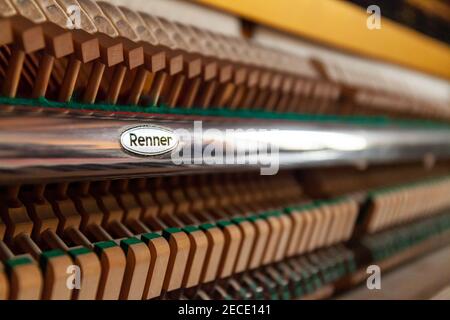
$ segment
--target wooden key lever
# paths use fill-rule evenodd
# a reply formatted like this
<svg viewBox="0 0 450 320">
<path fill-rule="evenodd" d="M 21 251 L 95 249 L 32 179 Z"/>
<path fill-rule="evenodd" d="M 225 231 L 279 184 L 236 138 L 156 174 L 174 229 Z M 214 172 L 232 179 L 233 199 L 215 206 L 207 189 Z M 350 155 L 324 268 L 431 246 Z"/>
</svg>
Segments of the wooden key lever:
<svg viewBox="0 0 450 320">
<path fill-rule="evenodd" d="M 70 55 L 64 74 L 60 89 L 58 95 L 58 100 L 65 102 L 70 101 L 76 87 L 82 65 L 100 58 L 100 53 L 99 40 L 93 34 L 97 32 L 97 28 L 84 10 L 79 10 L 81 27 L 80 28 L 76 28 L 71 32 L 74 44 L 74 54 Z M 59 4 L 65 12 L 69 12 L 69 9 L 75 7 L 73 6 L 79 7 L 77 0 L 58 0 Z"/>
<path fill-rule="evenodd" d="M 90 182 L 83 182 L 69 187 L 68 192 L 78 211 L 81 216 L 81 223 L 80 230 L 87 237 L 92 239 L 94 250 L 100 261 L 102 270 L 99 284 L 96 299 L 113 300 L 117 300 L 119 297 L 126 265 L 126 258 L 122 250 L 107 231 L 102 227 L 103 213 L 99 207 L 95 198 L 90 193 Z M 77 232 L 71 236 L 77 238 Z"/>
<path fill-rule="evenodd" d="M 159 41 L 148 27 L 143 18 L 136 12 L 124 7 L 119 7 L 120 10 L 129 24 L 140 39 L 139 44 L 144 48 L 144 65 L 138 69 L 131 84 L 126 104 L 137 105 L 139 102 L 142 95 L 147 93 L 155 80 L 155 75 L 160 73 L 168 67 L 166 64 L 166 50 L 165 50 L 159 46 Z M 153 101 L 155 104 L 157 101 Z"/>
<path fill-rule="evenodd" d="M 66 249 L 68 253 L 71 257 L 75 265 L 79 266 L 82 275 L 81 282 L 81 288 L 74 291 L 72 298 L 82 300 L 95 299 L 99 285 L 101 270 L 100 262 L 96 255 L 92 250 L 94 247 L 88 238 L 80 231 L 81 217 L 76 208 L 74 202 L 67 196 L 68 183 L 59 183 L 61 184 L 47 186 L 45 194 L 46 198 L 51 203 L 54 214 L 57 216 L 59 221 L 57 231 L 61 238 L 66 239 L 70 243 L 75 245 Z"/>
<path fill-rule="evenodd" d="M 192 287 L 199 284 L 202 270 L 203 270 L 205 259 L 208 247 L 208 242 L 206 234 L 197 226 L 190 225 L 186 226 L 184 224 L 179 218 L 180 215 L 186 216 L 190 210 L 190 204 L 181 186 L 177 177 L 172 177 L 166 190 L 175 206 L 174 212 L 172 216 L 171 223 L 171 227 L 181 227 L 184 232 L 188 235 L 190 242 L 190 250 L 182 285 L 184 289 Z"/>
<path fill-rule="evenodd" d="M 139 208 L 135 208 L 134 212 L 125 211 L 118 202 L 116 197 L 111 193 L 111 181 L 101 181 L 93 184 L 91 192 L 97 200 L 98 205 L 105 215 L 101 225 L 118 237 L 125 238 L 120 240 L 120 245 L 124 252 L 126 257 L 126 266 L 119 298 L 133 300 L 142 299 L 145 287 L 145 283 L 150 265 L 150 251 L 147 245 L 142 241 L 133 235 L 126 226 L 122 223 L 127 213 L 129 219 L 133 219 L 133 212 L 136 220 L 140 212 Z M 120 192 L 122 186 L 117 186 L 115 191 Z M 127 187 L 124 184 L 122 188 Z M 131 196 L 129 199 L 133 199 Z M 121 197 L 119 200 L 123 200 Z"/>
<path fill-rule="evenodd" d="M 33 1 L 24 1 L 26 2 L 2 0 L 2 7 L 7 8 L 6 13 L 7 20 L 10 22 L 14 39 L 14 44 L 11 48 L 11 55 L 9 60 L 4 83 L 2 89 L 2 95 L 9 97 L 15 97 L 17 92 L 26 55 L 37 51 L 45 47 L 42 26 L 37 25 L 46 21 L 45 17 Z M 5 42 L 7 39 L 9 33 L 6 33 Z"/>
<path fill-rule="evenodd" d="M 33 227 L 31 237 L 34 241 L 33 243 L 29 238 L 23 237 L 17 240 L 19 246 L 31 253 L 32 252 L 39 258 L 44 271 L 44 282 L 43 299 L 70 299 L 72 295 L 72 291 L 66 286 L 68 267 L 73 264 L 71 259 L 66 253 L 68 250 L 68 246 L 57 234 L 58 219 L 54 213 L 50 203 L 44 198 L 45 185 L 37 185 L 30 188 L 26 187 L 22 188 L 19 194 L 21 201 L 24 203 L 29 215 L 33 222 Z"/>
<path fill-rule="evenodd" d="M 95 103 L 97 96 L 103 77 L 105 68 L 111 68 L 124 61 L 124 56 L 123 45 L 120 39 L 118 39 L 119 33 L 114 25 L 103 12 L 96 2 L 92 0 L 78 0 L 81 7 L 95 24 L 97 31 L 94 36 L 99 40 L 100 58 L 94 61 L 90 71 L 85 89 L 83 95 L 83 103 Z"/>
<path fill-rule="evenodd" d="M 2 276 L 2 285 L 6 275 L 8 279 L 4 285 L 2 294 L 6 295 L 6 298 L 14 300 L 27 299 L 39 299 L 41 295 L 43 283 L 42 275 L 38 263 L 28 254 L 23 254 L 15 255 L 11 249 L 13 246 L 12 242 L 16 232 L 19 234 L 24 231 L 31 233 L 31 227 L 28 222 L 24 206 L 17 200 L 18 188 L 8 188 L 2 191 L 2 195 L 0 210 L 0 259 L 5 265 L 5 272 Z M 16 230 L 15 222 L 19 222 Z M 9 247 L 3 240 L 9 243 Z"/>
<path fill-rule="evenodd" d="M 0 273 L 2 297 L 3 299 L 18 300 L 35 300 L 40 299 L 44 282 L 39 265 L 30 254 L 23 254 L 15 255 L 5 243 L 0 239 L 0 260 L 2 260 L 4 264 L 4 269 L 2 273 Z"/>
<path fill-rule="evenodd" d="M 124 62 L 114 67 L 114 71 L 110 82 L 106 98 L 107 103 L 116 104 L 120 94 L 127 70 L 131 70 L 144 64 L 144 50 L 142 46 L 136 42 L 140 40 L 139 37 L 128 23 L 125 17 L 119 9 L 115 6 L 105 2 L 99 1 L 97 3 L 105 14 L 116 28 L 119 34 L 119 38 L 123 46 L 124 54 Z"/>
<path fill-rule="evenodd" d="M 159 233 L 153 232 L 142 234 L 140 239 L 146 243 L 150 251 L 150 255 L 151 259 L 143 294 L 143 299 L 150 299 L 155 298 L 161 295 L 163 289 L 163 285 L 170 255 L 170 248 L 168 242 Z M 147 179 L 141 178 L 131 182 L 130 188 L 137 202 L 142 210 L 139 220 L 144 224 L 150 219 L 156 216 L 159 208 L 147 188 Z"/>
<path fill-rule="evenodd" d="M 154 196 L 156 202 L 158 203 L 159 209 L 157 216 L 150 218 L 149 222 L 156 227 L 163 227 L 162 234 L 164 238 L 168 241 L 170 248 L 170 257 L 168 263 L 167 271 L 163 285 L 163 292 L 169 292 L 181 288 L 189 256 L 190 248 L 191 250 L 190 240 L 187 234 L 177 227 L 168 227 L 174 221 L 169 218 L 172 214 L 173 216 L 175 206 L 167 193 L 163 188 L 161 179 L 154 179 L 150 187 L 151 192 Z"/>
<path fill-rule="evenodd" d="M 9 204 L 9 208 L 3 208 L 3 219 L 6 225 L 6 229 L 5 240 L 16 253 L 28 253 L 43 264 L 44 270 L 44 275 L 42 285 L 42 299 L 69 299 L 71 293 L 67 288 L 65 284 L 66 280 L 66 267 L 70 265 L 72 261 L 62 252 L 54 252 L 55 254 L 50 257 L 47 256 L 48 252 L 43 253 L 41 249 L 32 238 L 36 234 L 38 241 L 41 241 L 38 230 L 43 227 L 52 228 L 52 223 L 47 223 L 36 226 L 36 222 L 39 224 L 38 219 L 46 216 L 46 209 L 39 208 L 33 212 L 26 212 L 35 208 L 24 207 L 19 199 L 20 186 L 16 187 L 12 187 L 7 190 L 7 201 Z M 41 285 L 26 289 L 22 292 L 16 285 L 16 290 L 12 291 L 13 298 L 20 298 L 21 294 L 32 295 L 36 298 L 41 295 Z M 24 266 L 28 269 L 33 267 L 32 261 L 29 257 L 20 260 L 25 263 L 19 265 Z M 20 273 L 16 273 L 14 277 L 19 277 L 16 281 L 20 281 L 20 277 L 25 276 Z M 30 283 L 37 285 L 37 279 L 34 280 L 30 279 Z M 33 217 L 36 221 L 32 221 L 29 217 Z M 29 274 L 36 275 L 36 271 Z M 41 278 L 40 271 L 39 272 L 39 278 Z M 18 268 L 17 272 L 20 272 Z"/>
<path fill-rule="evenodd" d="M 45 43 L 45 49 L 41 56 L 39 63 L 38 72 L 34 84 L 32 94 L 33 98 L 45 97 L 55 59 L 59 59 L 73 53 L 74 48 L 71 31 L 65 29 L 68 17 L 55 0 L 36 0 L 36 2 L 48 20 L 48 21 L 41 24 L 43 31 Z"/>
<path fill-rule="evenodd" d="M 169 82 L 169 77 L 173 77 L 181 74 L 184 68 L 184 56 L 178 51 L 176 51 L 177 45 L 172 39 L 170 35 L 163 29 L 158 21 L 155 17 L 143 12 L 137 12 L 140 16 L 150 32 L 152 33 L 158 43 L 155 47 L 156 52 L 164 51 L 166 60 L 165 63 L 166 69 L 156 73 L 154 77 L 150 77 L 150 82 L 148 86 L 144 91 L 150 100 L 150 104 L 154 106 L 158 104 L 162 97 L 166 96 L 170 86 Z"/>
<path fill-rule="evenodd" d="M 150 232 L 150 230 L 141 219 L 146 208 L 139 201 L 133 193 L 131 192 L 129 184 L 131 182 L 127 179 L 120 179 L 112 182 L 111 187 L 111 192 L 114 196 L 118 204 L 123 211 L 124 215 L 122 220 L 123 224 L 127 226 L 131 230 L 137 234 Z"/>
</svg>

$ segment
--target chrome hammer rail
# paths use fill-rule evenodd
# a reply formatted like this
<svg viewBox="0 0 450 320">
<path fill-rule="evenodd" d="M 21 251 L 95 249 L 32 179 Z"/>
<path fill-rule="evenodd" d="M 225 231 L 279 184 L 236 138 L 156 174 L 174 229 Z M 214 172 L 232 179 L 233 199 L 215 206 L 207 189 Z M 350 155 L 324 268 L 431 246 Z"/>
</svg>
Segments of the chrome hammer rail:
<svg viewBox="0 0 450 320">
<path fill-rule="evenodd" d="M 271 167 L 276 169 L 326 166 L 342 164 L 361 165 L 406 161 L 446 159 L 450 157 L 450 129 L 442 126 L 398 125 L 378 125 L 331 121 L 299 121 L 252 119 L 247 121 L 218 117 L 197 117 L 197 122 L 188 116 L 129 113 L 115 114 L 109 112 L 39 109 L 38 107 L 0 107 L 0 184 L 48 180 L 75 179 L 109 177 L 190 173 L 234 169 L 256 169 Z M 129 129 L 143 126 L 162 128 L 173 136 L 177 143 L 156 155 L 148 156 L 131 152 L 121 143 L 121 135 Z"/>
</svg>

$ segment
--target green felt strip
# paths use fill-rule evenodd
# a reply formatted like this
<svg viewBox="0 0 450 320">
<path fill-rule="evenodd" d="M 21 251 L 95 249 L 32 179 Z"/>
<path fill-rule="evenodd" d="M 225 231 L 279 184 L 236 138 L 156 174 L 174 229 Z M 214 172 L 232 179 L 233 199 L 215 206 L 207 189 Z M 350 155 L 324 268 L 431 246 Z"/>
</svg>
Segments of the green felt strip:
<svg viewBox="0 0 450 320">
<path fill-rule="evenodd" d="M 216 224 L 218 227 L 223 228 L 224 228 L 233 224 L 231 221 L 223 220 L 222 221 L 218 221 Z"/>
<path fill-rule="evenodd" d="M 98 254 L 99 254 L 104 251 L 104 249 L 117 246 L 117 245 L 118 244 L 113 241 L 102 241 L 94 244 L 94 251 Z"/>
<path fill-rule="evenodd" d="M 160 234 L 152 232 L 144 234 L 141 236 L 141 240 L 145 242 L 144 243 L 148 244 L 151 240 L 162 237 Z"/>
<path fill-rule="evenodd" d="M 172 234 L 180 232 L 182 232 L 183 231 L 179 228 L 172 227 L 174 228 L 168 228 L 163 230 L 162 235 L 166 240 L 169 240 L 171 235 Z"/>
<path fill-rule="evenodd" d="M 78 248 L 72 249 L 68 251 L 69 255 L 73 257 L 71 258 L 75 258 L 79 255 L 86 254 L 93 252 L 89 249 L 84 247 L 82 247 Z"/>
<path fill-rule="evenodd" d="M 129 247 L 135 244 L 143 243 L 144 242 L 134 237 L 130 237 L 130 238 L 125 239 L 120 242 L 120 244 L 121 248 L 126 252 L 124 253 L 128 253 L 128 251 Z"/>
<path fill-rule="evenodd" d="M 210 223 L 205 223 L 201 225 L 200 224 L 199 228 L 204 231 L 209 230 L 207 229 L 215 228 L 215 225 L 214 225 Z"/>
<path fill-rule="evenodd" d="M 183 231 L 189 234 L 200 230 L 200 228 L 196 226 L 194 226 L 190 225 L 192 226 L 187 226 L 182 228 Z"/>
<path fill-rule="evenodd" d="M 235 217 L 231 219 L 232 222 L 236 224 L 239 224 L 245 221 L 247 221 L 247 218 L 245 217 Z"/>
<path fill-rule="evenodd" d="M 225 108 L 212 107 L 208 109 L 204 109 L 196 107 L 190 108 L 177 107 L 173 108 L 163 105 L 151 105 L 147 106 L 127 105 L 112 105 L 104 103 L 86 104 L 73 100 L 69 102 L 60 102 L 48 100 L 43 97 L 36 99 L 18 98 L 0 97 L 0 104 L 9 105 L 34 106 L 39 106 L 53 108 L 66 108 L 80 110 L 93 110 L 119 112 L 153 113 L 179 115 L 198 116 L 212 116 L 232 118 L 236 117 L 243 118 L 269 119 L 297 121 L 343 123 L 367 126 L 386 126 L 395 125 L 401 127 L 417 127 L 434 129 L 439 128 L 450 128 L 450 124 L 443 122 L 424 120 L 404 120 L 392 119 L 382 116 L 332 115 L 303 114 L 293 113 L 281 113 L 255 109 L 249 110 L 236 110 Z"/>
<path fill-rule="evenodd" d="M 18 266 L 32 263 L 32 259 L 28 257 L 24 256 L 26 257 L 17 257 L 9 259 L 5 262 L 5 265 L 7 269 L 11 269 Z"/>
<path fill-rule="evenodd" d="M 55 250 L 51 250 L 43 252 L 40 256 L 40 261 L 39 261 L 41 268 L 43 268 L 45 270 L 49 260 L 53 258 L 65 255 L 65 253 L 63 250 L 57 249 L 53 249 Z"/>
</svg>

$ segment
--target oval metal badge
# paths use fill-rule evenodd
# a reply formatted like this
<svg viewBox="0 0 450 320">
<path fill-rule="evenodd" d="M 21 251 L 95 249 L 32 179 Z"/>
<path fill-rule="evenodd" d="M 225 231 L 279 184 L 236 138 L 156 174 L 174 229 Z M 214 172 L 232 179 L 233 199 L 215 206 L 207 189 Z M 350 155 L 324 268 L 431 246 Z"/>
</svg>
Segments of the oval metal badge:
<svg viewBox="0 0 450 320">
<path fill-rule="evenodd" d="M 146 125 L 142 125 L 127 129 L 120 135 L 120 142 L 123 148 L 132 153 L 145 156 L 151 156 L 164 154 L 176 148 L 179 142 L 179 136 L 170 129 L 156 126 Z"/>
</svg>

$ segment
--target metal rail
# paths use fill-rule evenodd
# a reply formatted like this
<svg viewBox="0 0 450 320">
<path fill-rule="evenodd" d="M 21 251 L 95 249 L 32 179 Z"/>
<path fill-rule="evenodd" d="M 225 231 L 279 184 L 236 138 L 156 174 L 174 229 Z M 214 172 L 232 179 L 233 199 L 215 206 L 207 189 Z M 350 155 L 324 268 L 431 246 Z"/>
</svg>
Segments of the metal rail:
<svg viewBox="0 0 450 320">
<path fill-rule="evenodd" d="M 0 107 L 0 184 L 38 180 L 79 179 L 124 176 L 177 174 L 226 170 L 273 168 L 299 168 L 340 165 L 344 164 L 361 165 L 407 161 L 421 161 L 426 157 L 437 159 L 450 158 L 450 129 L 444 128 L 360 125 L 345 123 L 289 121 L 283 120 L 250 120 L 242 121 L 209 117 L 195 123 L 191 118 L 156 115 L 145 117 L 137 114 L 123 115 L 103 113 L 84 112 L 73 113 L 66 110 L 52 111 L 37 109 L 31 112 L 29 107 L 7 107 L 7 111 Z M 179 138 L 179 144 L 173 151 L 155 156 L 141 156 L 126 151 L 120 144 L 121 133 L 127 129 L 139 125 L 155 125 L 174 130 Z M 221 151 L 233 156 L 219 161 Z M 184 155 L 183 161 L 174 155 Z"/>
</svg>

